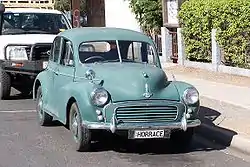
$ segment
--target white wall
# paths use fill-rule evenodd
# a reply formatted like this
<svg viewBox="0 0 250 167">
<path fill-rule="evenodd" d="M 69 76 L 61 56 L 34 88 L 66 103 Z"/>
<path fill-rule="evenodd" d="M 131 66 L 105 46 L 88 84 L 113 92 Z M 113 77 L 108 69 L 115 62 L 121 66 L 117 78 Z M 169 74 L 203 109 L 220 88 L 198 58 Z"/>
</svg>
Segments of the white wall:
<svg viewBox="0 0 250 167">
<path fill-rule="evenodd" d="M 106 27 L 110 27 L 123 28 L 129 29 L 141 32 L 140 26 L 139 25 L 135 18 L 135 15 L 134 15 L 129 7 L 129 2 L 125 0 L 105 0 L 105 13 Z"/>
</svg>

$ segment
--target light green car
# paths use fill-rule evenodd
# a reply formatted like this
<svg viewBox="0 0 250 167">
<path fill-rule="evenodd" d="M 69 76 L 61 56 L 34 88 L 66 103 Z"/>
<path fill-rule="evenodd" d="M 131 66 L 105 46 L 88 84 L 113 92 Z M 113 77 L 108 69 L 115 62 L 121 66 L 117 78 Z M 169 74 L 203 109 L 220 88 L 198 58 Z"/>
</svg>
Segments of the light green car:
<svg viewBox="0 0 250 167">
<path fill-rule="evenodd" d="M 153 41 L 147 36 L 141 33 L 130 30 L 117 28 L 108 28 L 86 27 L 67 30 L 58 34 L 53 43 L 47 68 L 43 71 L 39 73 L 35 80 L 33 88 L 33 97 L 36 101 L 39 124 L 43 126 L 52 123 L 52 120 L 57 120 L 69 127 L 76 145 L 76 151 L 85 151 L 89 150 L 92 140 L 93 132 L 107 131 L 114 134 L 123 135 L 129 139 L 154 139 L 158 138 L 167 139 L 173 139 L 178 142 L 178 145 L 188 146 L 194 133 L 194 128 L 200 125 L 200 121 L 198 115 L 200 105 L 199 98 L 199 94 L 196 88 L 187 83 L 179 81 L 170 81 L 161 67 L 160 60 Z"/>
</svg>

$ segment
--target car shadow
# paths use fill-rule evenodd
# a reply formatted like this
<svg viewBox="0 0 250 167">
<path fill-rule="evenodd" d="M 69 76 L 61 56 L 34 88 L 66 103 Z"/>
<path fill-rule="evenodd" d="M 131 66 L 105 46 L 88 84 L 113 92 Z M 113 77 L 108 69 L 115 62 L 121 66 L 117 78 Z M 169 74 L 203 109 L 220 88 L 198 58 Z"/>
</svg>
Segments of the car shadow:
<svg viewBox="0 0 250 167">
<path fill-rule="evenodd" d="M 34 98 L 32 97 L 32 93 L 28 94 L 30 95 L 25 95 L 23 94 L 19 91 L 14 88 L 11 88 L 11 93 L 9 97 L 4 100 L 26 100 Z"/>
<path fill-rule="evenodd" d="M 32 95 L 31 94 L 29 95 L 24 95 L 20 93 L 12 95 L 11 96 L 5 99 L 6 100 L 25 100 L 32 99 Z"/>
<path fill-rule="evenodd" d="M 238 134 L 238 133 L 232 130 L 220 127 L 221 126 L 217 125 L 225 119 L 225 118 L 222 117 L 220 112 L 215 110 L 214 109 L 203 106 L 201 106 L 200 109 L 199 117 L 201 121 L 204 126 L 200 126 L 200 127 L 196 129 L 197 133 L 203 136 L 208 139 L 216 142 L 221 144 L 226 147 L 230 146 L 231 143 L 234 136 Z M 213 122 L 218 119 L 219 119 L 220 116 L 220 121 L 215 121 L 218 122 L 220 122 L 216 124 Z"/>
<path fill-rule="evenodd" d="M 65 127 L 66 128 L 61 122 L 57 120 L 53 120 L 50 124 L 43 126 L 46 127 Z"/>
<path fill-rule="evenodd" d="M 109 139 L 109 141 L 101 141 L 93 143 L 92 143 L 90 152 L 111 151 L 122 153 L 144 154 L 152 154 L 150 155 L 159 154 L 180 154 L 192 152 L 203 151 L 208 151 L 217 150 L 217 148 L 209 147 L 206 146 L 194 140 L 188 148 L 180 148 L 178 144 L 177 143 L 173 144 L 170 140 L 146 140 L 142 141 L 126 140 Z"/>
<path fill-rule="evenodd" d="M 199 113 L 199 117 L 203 124 L 204 123 L 209 125 L 213 125 L 213 122 L 221 116 L 221 113 L 220 112 L 210 108 L 203 106 L 201 106 L 200 109 Z"/>
</svg>

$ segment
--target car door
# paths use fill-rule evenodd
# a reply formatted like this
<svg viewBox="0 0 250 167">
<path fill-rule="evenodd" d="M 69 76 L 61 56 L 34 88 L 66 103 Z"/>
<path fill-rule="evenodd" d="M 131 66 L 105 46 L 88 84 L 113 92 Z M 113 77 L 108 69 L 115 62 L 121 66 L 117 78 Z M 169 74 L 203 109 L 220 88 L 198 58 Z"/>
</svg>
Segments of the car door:
<svg viewBox="0 0 250 167">
<path fill-rule="evenodd" d="M 45 95 L 46 93 L 46 99 L 45 97 L 44 105 L 45 109 L 53 113 L 54 109 L 54 103 L 53 101 L 55 97 L 54 96 L 53 92 L 54 92 L 53 88 L 55 75 L 55 71 L 57 71 L 57 68 L 59 59 L 60 51 L 61 41 L 61 37 L 59 36 L 57 36 L 54 40 L 52 45 L 50 54 L 49 61 L 47 68 L 47 75 L 46 75 L 48 83 L 46 85 L 46 90 L 47 88 Z"/>
<path fill-rule="evenodd" d="M 67 85 L 73 82 L 75 70 L 74 62 L 73 58 L 73 54 L 72 43 L 68 40 L 63 38 L 62 41 L 60 58 L 59 59 L 58 71 L 59 72 L 55 73 L 54 85 L 53 90 L 54 88 L 54 93 L 56 94 L 58 98 L 55 98 L 54 101 L 55 107 L 55 111 L 58 117 L 62 119 L 65 114 L 63 107 L 62 109 L 61 107 L 65 105 L 67 98 L 66 100 L 66 96 L 67 90 L 66 92 Z"/>
</svg>

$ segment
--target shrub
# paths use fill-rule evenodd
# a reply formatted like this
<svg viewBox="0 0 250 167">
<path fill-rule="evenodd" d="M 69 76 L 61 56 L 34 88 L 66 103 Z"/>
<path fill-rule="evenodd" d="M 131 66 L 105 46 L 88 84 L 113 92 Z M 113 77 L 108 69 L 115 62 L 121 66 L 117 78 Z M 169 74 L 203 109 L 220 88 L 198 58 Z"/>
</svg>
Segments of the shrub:
<svg viewBox="0 0 250 167">
<path fill-rule="evenodd" d="M 163 23 L 162 16 L 162 0 L 126 0 L 129 1 L 129 5 L 135 15 L 137 20 L 141 27 L 143 31 L 151 35 L 155 34 L 160 33 L 160 29 L 162 26 L 162 21 Z"/>
<path fill-rule="evenodd" d="M 196 61 L 211 62 L 211 32 L 213 28 L 217 29 L 216 37 L 220 47 L 222 49 L 224 58 L 226 62 L 230 62 L 232 66 L 244 67 L 248 66 L 247 65 L 246 61 L 248 56 L 250 56 L 250 0 L 186 0 L 182 5 L 180 10 L 178 14 L 180 24 L 183 29 L 182 33 L 183 33 L 185 44 L 185 51 L 188 59 Z"/>
</svg>

